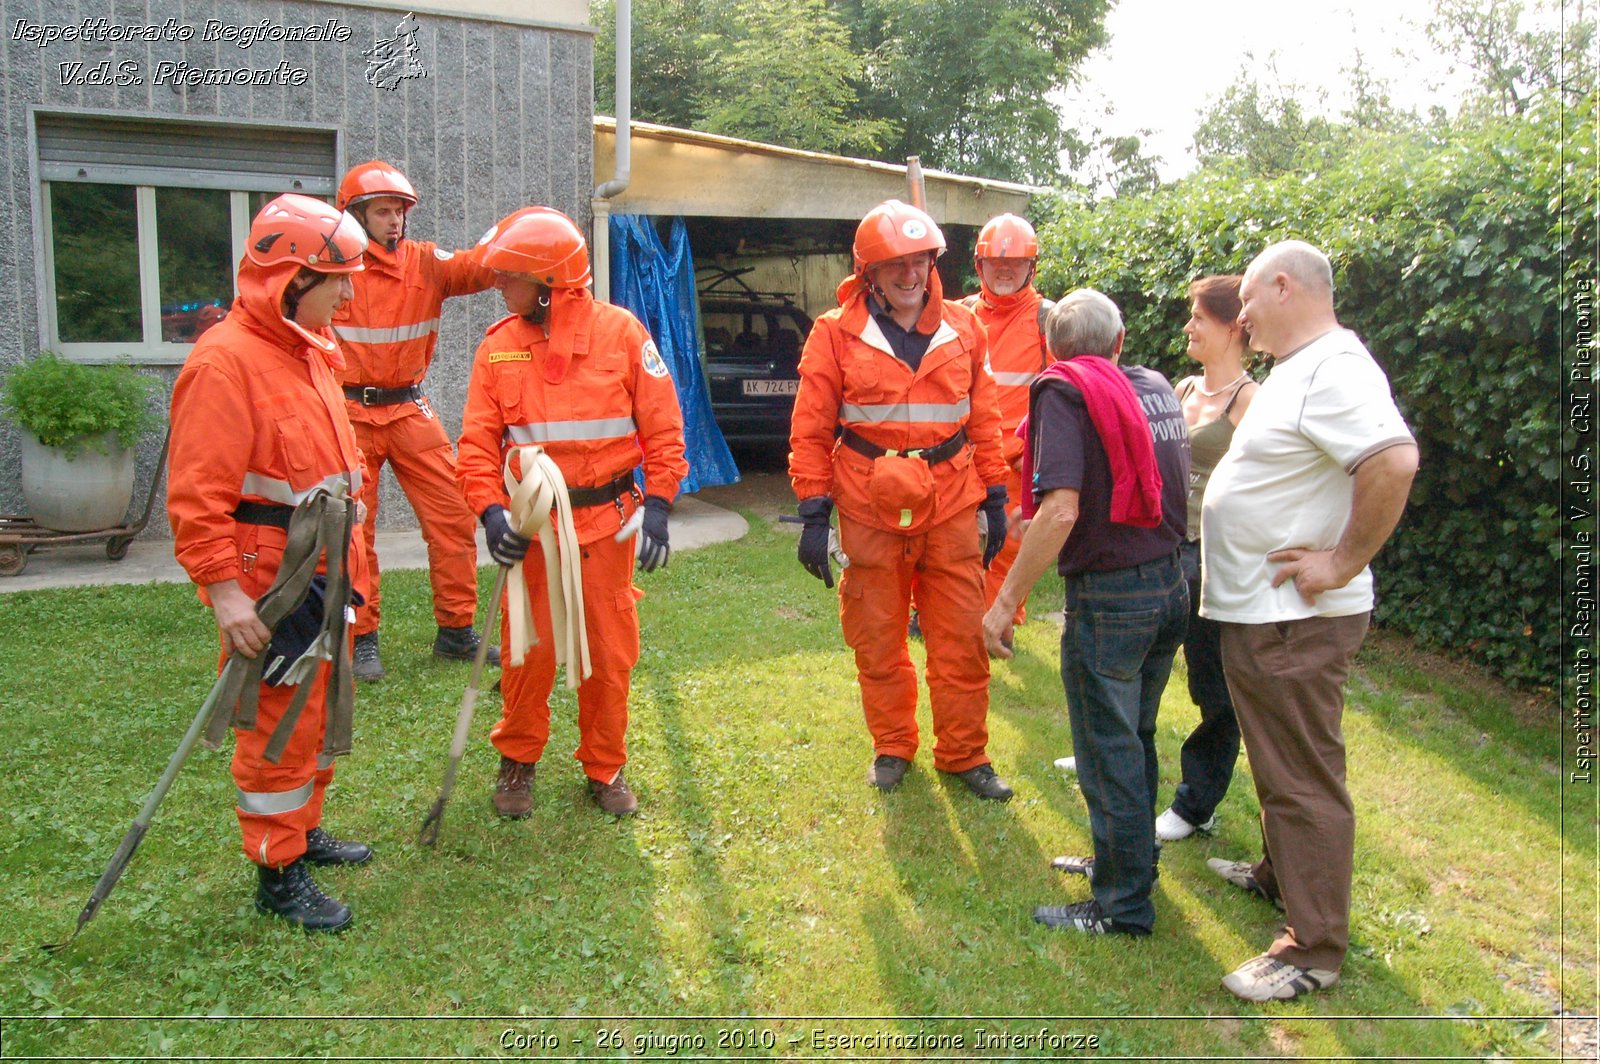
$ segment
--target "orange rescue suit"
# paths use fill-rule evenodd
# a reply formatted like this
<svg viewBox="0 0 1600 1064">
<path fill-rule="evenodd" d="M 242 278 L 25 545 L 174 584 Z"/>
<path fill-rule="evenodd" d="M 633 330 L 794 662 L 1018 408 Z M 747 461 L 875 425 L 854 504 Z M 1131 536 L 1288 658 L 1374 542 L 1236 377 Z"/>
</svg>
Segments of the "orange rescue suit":
<svg viewBox="0 0 1600 1064">
<path fill-rule="evenodd" d="M 236 522 L 231 515 L 241 500 L 295 506 L 316 487 L 344 483 L 354 491 L 360 487 L 361 459 L 335 372 L 344 367 L 332 337 L 317 333 L 318 346 L 280 314 L 282 293 L 299 268 L 293 261 L 265 268 L 244 259 L 239 270 L 239 295 L 226 318 L 200 336 L 181 370 L 172 393 L 168 501 L 176 557 L 210 606 L 205 586 L 233 579 L 255 600 L 271 586 L 281 561 L 287 532 L 276 527 Z M 332 759 L 321 760 L 329 663 L 316 672 L 310 696 L 278 764 L 267 763 L 262 754 L 295 689 L 261 685 L 256 730 L 237 733 L 232 767 L 244 853 L 258 864 L 281 868 L 304 854 L 306 832 L 320 824 L 324 793 L 333 776 Z M 356 528 L 349 556 L 357 586 L 364 582 L 362 529 Z"/>
<path fill-rule="evenodd" d="M 460 497 L 450 439 L 426 399 L 371 406 L 349 400 L 347 410 L 366 460 L 362 500 L 366 506 L 366 539 L 370 589 L 355 632 L 364 634 L 377 630 L 381 620 L 381 594 L 375 541 L 380 471 L 389 462 L 417 517 L 428 550 L 435 619 L 440 627 L 465 627 L 474 624 L 477 593 L 475 523 Z M 348 357 L 341 384 L 389 389 L 421 384 L 435 352 L 442 303 L 447 298 L 483 291 L 493 284 L 493 272 L 480 264 L 480 252 L 449 252 L 430 242 L 401 240 L 393 253 L 378 243 L 368 245 L 363 272 L 353 275 L 354 297 L 335 317 L 333 327 Z"/>
<path fill-rule="evenodd" d="M 587 349 L 575 351 L 563 375 L 548 366 L 550 344 L 543 327 L 514 314 L 490 327 L 473 363 L 459 447 L 458 478 L 470 509 L 479 515 L 491 505 L 509 506 L 502 473 L 505 453 L 516 444 L 540 444 L 559 467 L 570 489 L 604 486 L 644 462 L 645 493 L 672 500 L 687 473 L 681 412 L 672 379 L 645 327 L 627 310 L 595 301 L 586 290 L 563 295 L 564 312 L 581 316 L 574 332 L 587 338 Z M 632 582 L 636 541 L 614 542 L 617 532 L 642 502 L 631 490 L 614 501 L 572 511 L 581 551 L 582 582 L 592 673 L 577 689 L 580 742 L 575 754 L 590 779 L 611 783 L 625 763 L 630 673 L 639 658 L 638 590 Z M 539 761 L 549 738 L 549 701 L 556 670 L 544 566 L 536 545 L 522 567 L 539 639 L 522 666 L 512 666 L 507 654 L 502 667 L 503 715 L 490 734 L 502 755 L 526 764 Z M 501 646 L 509 646 L 509 621 L 502 619 Z"/>
<path fill-rule="evenodd" d="M 982 285 L 979 295 L 967 302 L 986 329 L 989 343 L 989 363 L 996 384 L 1001 420 L 1001 441 L 1009 468 L 1006 484 L 1011 527 L 1018 530 L 1022 497 L 1021 464 L 1023 441 L 1015 435 L 1016 428 L 1027 415 L 1029 387 L 1039 372 L 1054 361 L 1047 349 L 1040 318 L 1042 298 L 1030 283 L 1018 292 L 999 297 Z M 985 604 L 992 605 L 1017 555 L 1020 544 L 1020 531 L 1008 538 L 985 573 Z M 1026 616 L 1026 595 L 1013 618 L 1015 624 L 1023 623 Z"/>
<path fill-rule="evenodd" d="M 957 773 L 990 761 L 986 753 L 989 664 L 982 633 L 983 581 L 975 512 L 988 487 L 1006 481 L 994 382 L 986 366 L 986 339 L 972 312 L 941 299 L 935 274 L 930 280 L 930 299 L 915 329 L 933 337 L 917 371 L 896 357 L 873 316 L 862 283 L 852 276 L 839 287 L 841 306 L 820 316 L 808 338 L 800 362 L 800 385 L 791 427 L 790 476 L 798 499 L 831 495 L 839 509 L 841 545 L 849 561 L 839 581 L 842 632 L 855 653 L 863 710 L 876 753 L 912 759 L 918 746 L 916 676 L 905 640 L 912 581 L 917 581 L 935 737 L 934 762 L 939 770 Z M 914 534 L 905 534 L 874 505 L 874 461 L 835 439 L 842 425 L 879 447 L 900 450 L 931 448 L 963 429 L 969 442 L 950 459 L 931 466 L 934 496 L 931 523 Z"/>
</svg>

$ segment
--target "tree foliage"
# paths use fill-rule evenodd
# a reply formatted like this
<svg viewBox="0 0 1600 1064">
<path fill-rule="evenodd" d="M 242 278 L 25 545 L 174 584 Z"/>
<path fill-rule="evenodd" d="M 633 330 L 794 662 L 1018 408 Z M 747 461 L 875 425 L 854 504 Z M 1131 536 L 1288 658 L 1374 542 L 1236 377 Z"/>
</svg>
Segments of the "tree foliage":
<svg viewBox="0 0 1600 1064">
<path fill-rule="evenodd" d="M 1570 103 L 1580 100 L 1595 90 L 1594 19 L 1582 17 L 1581 3 L 1576 17 L 1569 19 L 1562 3 L 1535 3 L 1531 14 L 1554 16 L 1553 25 L 1530 26 L 1525 16 L 1530 14 L 1520 0 L 1437 0 L 1434 17 L 1426 28 L 1431 42 L 1456 56 L 1470 69 L 1483 95 L 1477 103 L 1505 114 L 1522 114 L 1536 94 L 1561 91 Z"/>
<path fill-rule="evenodd" d="M 1367 135 L 1315 175 L 1249 176 L 1236 167 L 1210 168 L 1148 196 L 1054 204 L 1041 228 L 1040 288 L 1052 297 L 1085 284 L 1103 290 L 1121 305 L 1127 320 L 1129 357 L 1181 373 L 1186 286 L 1200 274 L 1240 271 L 1265 244 L 1291 236 L 1307 239 L 1327 250 L 1334 262 L 1339 314 L 1366 342 L 1389 374 L 1398 402 L 1421 445 L 1423 462 L 1405 519 L 1378 561 L 1378 619 L 1429 643 L 1467 654 L 1516 681 L 1547 684 L 1558 672 L 1560 618 L 1558 489 L 1564 461 L 1558 391 L 1550 386 L 1550 367 L 1559 363 L 1558 311 L 1562 295 L 1595 273 L 1596 150 L 1593 136 L 1564 137 L 1562 131 L 1596 128 L 1596 96 L 1573 102 L 1549 92 L 1531 97 L 1521 116 L 1468 119 L 1442 130 Z"/>
<path fill-rule="evenodd" d="M 808 149 L 852 153 L 897 162 L 918 154 L 925 165 L 988 177 L 1049 183 L 1059 178 L 1061 152 L 1082 148 L 1048 97 L 1069 83 L 1079 63 L 1105 39 L 1103 24 L 1110 0 L 999 0 L 978 5 L 959 0 L 634 0 L 633 115 L 642 120 L 702 129 Z M 604 72 L 614 60 L 614 23 L 611 2 L 596 5 L 594 19 L 601 28 L 595 67 Z M 614 109 L 610 77 L 596 77 L 597 107 Z"/>
</svg>

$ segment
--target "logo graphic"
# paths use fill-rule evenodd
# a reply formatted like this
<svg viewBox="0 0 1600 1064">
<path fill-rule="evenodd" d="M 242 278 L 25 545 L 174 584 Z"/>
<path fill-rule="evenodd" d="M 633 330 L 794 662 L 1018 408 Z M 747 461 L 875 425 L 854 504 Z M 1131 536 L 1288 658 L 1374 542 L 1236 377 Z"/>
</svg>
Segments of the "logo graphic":
<svg viewBox="0 0 1600 1064">
<path fill-rule="evenodd" d="M 376 41 L 372 47 L 363 51 L 362 55 L 367 59 L 366 80 L 375 88 L 393 90 L 405 79 L 427 77 L 427 71 L 421 60 L 417 36 L 420 26 L 414 14 L 408 13 L 396 26 L 395 35 L 389 39 Z"/>
<path fill-rule="evenodd" d="M 658 378 L 666 378 L 669 374 L 668 369 L 653 340 L 647 340 L 642 348 L 641 355 L 644 368 L 651 375 Z"/>
<path fill-rule="evenodd" d="M 928 231 L 925 225 L 920 220 L 912 218 L 905 221 L 902 226 L 902 233 L 906 238 L 914 240 L 920 239 L 926 236 Z"/>
</svg>

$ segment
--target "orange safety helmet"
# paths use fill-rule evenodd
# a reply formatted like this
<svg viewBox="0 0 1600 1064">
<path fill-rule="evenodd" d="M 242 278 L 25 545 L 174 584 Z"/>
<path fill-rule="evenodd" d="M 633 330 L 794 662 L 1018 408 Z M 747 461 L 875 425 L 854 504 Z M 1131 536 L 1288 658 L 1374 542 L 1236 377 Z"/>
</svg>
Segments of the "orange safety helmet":
<svg viewBox="0 0 1600 1064">
<path fill-rule="evenodd" d="M 371 199 L 381 197 L 393 197 L 404 201 L 408 209 L 417 204 L 418 198 L 413 186 L 400 170 L 385 162 L 374 160 L 356 166 L 349 170 L 341 181 L 336 198 L 336 206 L 343 211 Z"/>
<path fill-rule="evenodd" d="M 322 273 L 351 273 L 363 270 L 363 255 L 369 243 L 365 229 L 354 217 L 316 198 L 291 193 L 281 195 L 267 203 L 252 221 L 247 243 L 247 258 L 258 266 L 269 267 L 285 262 L 292 262 Z"/>
<path fill-rule="evenodd" d="M 493 270 L 526 275 L 549 288 L 585 288 L 592 280 L 586 241 L 582 233 L 573 221 L 560 211 L 544 206 L 522 208 L 508 216 L 485 233 L 478 243 L 486 248 L 482 258 L 483 264 Z"/>
<path fill-rule="evenodd" d="M 987 258 L 1021 258 L 1036 259 L 1038 255 L 1038 242 L 1035 230 L 1027 220 L 1013 214 L 1006 213 L 993 218 L 984 225 L 976 241 L 974 253 L 975 260 Z"/>
<path fill-rule="evenodd" d="M 934 220 L 923 210 L 892 198 L 869 211 L 858 226 L 853 245 L 854 270 L 857 275 L 863 275 L 866 268 L 873 264 L 920 251 L 933 251 L 936 259 L 946 248 L 944 237 Z"/>
</svg>

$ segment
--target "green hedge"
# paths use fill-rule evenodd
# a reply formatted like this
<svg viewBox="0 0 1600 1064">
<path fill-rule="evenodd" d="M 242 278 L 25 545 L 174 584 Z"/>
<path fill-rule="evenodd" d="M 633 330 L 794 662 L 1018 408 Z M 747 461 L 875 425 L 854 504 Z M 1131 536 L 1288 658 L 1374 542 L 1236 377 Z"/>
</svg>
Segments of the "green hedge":
<svg viewBox="0 0 1600 1064">
<path fill-rule="evenodd" d="M 1186 371 L 1181 328 L 1187 317 L 1186 285 L 1199 274 L 1239 272 L 1266 243 L 1289 237 L 1305 238 L 1327 251 L 1334 262 L 1337 308 L 1342 322 L 1360 334 L 1388 373 L 1400 406 L 1419 441 L 1423 463 L 1402 525 L 1378 560 L 1378 621 L 1473 659 L 1517 683 L 1552 687 L 1559 673 L 1561 540 L 1558 507 L 1562 452 L 1560 389 L 1559 305 L 1580 278 L 1593 277 L 1596 197 L 1595 96 L 1573 109 L 1549 103 L 1517 119 L 1492 120 L 1407 136 L 1374 136 L 1300 173 L 1265 180 L 1214 168 L 1142 197 L 1049 205 L 1041 230 L 1040 287 L 1050 296 L 1088 284 L 1116 299 L 1128 320 L 1128 354 L 1175 376 Z"/>
</svg>

